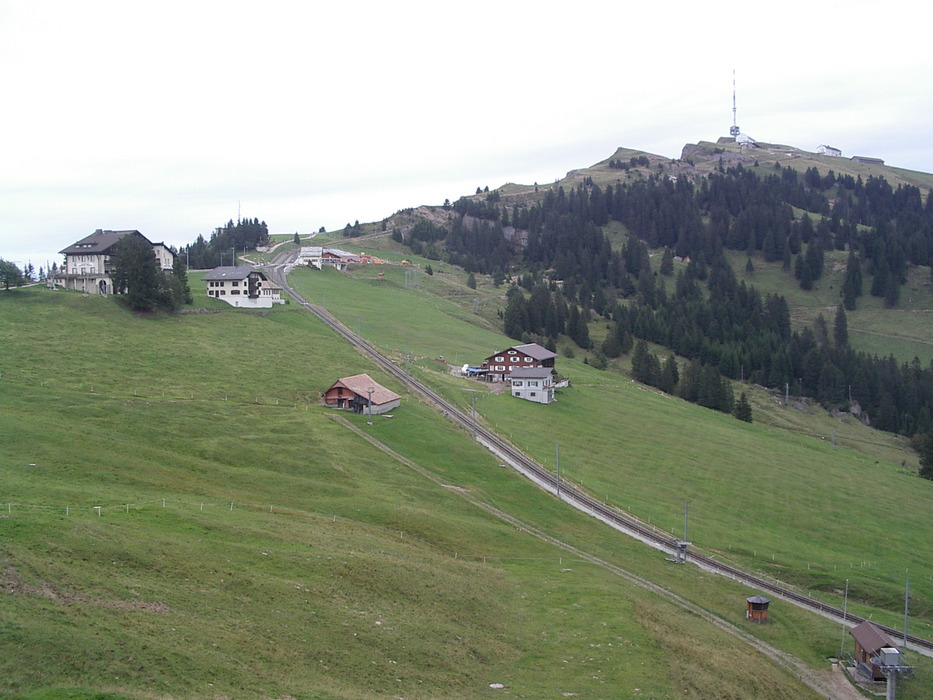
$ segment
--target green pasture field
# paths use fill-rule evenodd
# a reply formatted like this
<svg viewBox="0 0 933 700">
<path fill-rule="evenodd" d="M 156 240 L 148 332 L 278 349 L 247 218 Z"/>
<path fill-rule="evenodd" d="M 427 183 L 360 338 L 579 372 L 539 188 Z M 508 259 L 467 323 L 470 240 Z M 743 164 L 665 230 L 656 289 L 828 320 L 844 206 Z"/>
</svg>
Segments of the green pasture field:
<svg viewBox="0 0 933 700">
<path fill-rule="evenodd" d="M 933 506 L 933 484 L 916 478 L 916 456 L 903 439 L 875 431 L 848 417 L 833 417 L 811 405 L 806 412 L 783 405 L 783 398 L 753 387 L 736 387 L 750 394 L 756 421 L 752 426 L 643 387 L 614 373 L 598 371 L 577 360 L 558 359 L 557 370 L 571 379 L 571 388 L 559 391 L 557 404 L 545 407 L 488 392 L 490 386 L 447 374 L 447 366 L 429 359 L 413 365 L 411 371 L 468 411 L 476 389 L 476 411 L 487 423 L 544 462 L 552 465 L 560 443 L 567 476 L 619 507 L 676 535 L 682 532 L 684 501 L 692 503 L 691 539 L 707 551 L 788 582 L 838 605 L 847 578 L 854 598 L 894 627 L 902 624 L 904 580 L 911 578 L 916 601 L 911 611 L 916 629 L 933 633 L 933 569 L 930 564 L 928 514 Z M 443 355 L 455 367 L 465 360 L 474 363 L 515 341 L 489 335 L 487 329 L 458 321 L 465 309 L 435 299 L 427 290 L 403 289 L 388 277 L 378 284 L 363 277 L 378 274 L 370 267 L 354 271 L 355 279 L 332 272 L 299 272 L 292 278 L 300 292 L 319 299 L 327 293 L 327 307 L 378 347 L 395 352 L 407 344 L 409 352 L 425 359 Z"/>
<path fill-rule="evenodd" d="M 277 698 L 476 697 L 498 681 L 514 696 L 744 697 L 810 697 L 810 690 L 751 648 L 662 599 L 491 515 L 476 503 L 486 502 L 619 565 L 683 589 L 743 626 L 745 588 L 686 567 L 672 567 L 658 554 L 563 506 L 510 471 L 426 406 L 406 395 L 393 418 L 348 416 L 349 426 L 319 405 L 319 395 L 336 377 L 367 370 L 390 388 L 400 389 L 307 314 L 287 309 L 263 315 L 233 309 L 159 317 L 135 317 L 110 300 L 35 287 L 0 296 L 0 321 L 10 341 L 0 346 L 0 505 L 0 541 L 5 593 L 0 604 L 0 694 L 13 698 L 117 697 L 134 698 L 264 697 Z M 837 649 L 834 626 L 788 608 L 764 635 L 817 668 Z M 405 462 L 361 437 L 363 433 L 407 456 Z"/>
</svg>

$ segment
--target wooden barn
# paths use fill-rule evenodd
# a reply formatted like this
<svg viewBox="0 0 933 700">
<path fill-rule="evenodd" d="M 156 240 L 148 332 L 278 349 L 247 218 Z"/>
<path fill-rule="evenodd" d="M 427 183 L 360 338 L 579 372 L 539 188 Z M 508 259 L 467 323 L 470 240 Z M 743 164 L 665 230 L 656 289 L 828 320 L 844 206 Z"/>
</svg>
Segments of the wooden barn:
<svg viewBox="0 0 933 700">
<path fill-rule="evenodd" d="M 370 412 L 369 403 L 371 398 L 371 414 L 378 414 L 385 413 L 399 407 L 401 396 L 375 382 L 368 374 L 363 373 L 339 379 L 324 392 L 325 405 L 340 409 L 350 410 L 355 413 L 365 413 Z"/>
<path fill-rule="evenodd" d="M 854 640 L 854 657 L 859 672 L 863 675 L 877 681 L 885 680 L 886 677 L 879 666 L 875 661 L 879 656 L 882 649 L 896 649 L 896 644 L 881 630 L 870 621 L 866 620 L 851 629 L 850 633 Z"/>
</svg>

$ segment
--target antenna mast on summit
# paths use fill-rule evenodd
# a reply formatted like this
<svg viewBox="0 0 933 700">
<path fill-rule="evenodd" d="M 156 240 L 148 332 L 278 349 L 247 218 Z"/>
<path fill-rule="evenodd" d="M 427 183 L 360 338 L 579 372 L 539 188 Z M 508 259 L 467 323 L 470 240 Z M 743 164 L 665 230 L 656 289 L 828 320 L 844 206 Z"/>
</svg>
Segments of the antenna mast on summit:
<svg viewBox="0 0 933 700">
<path fill-rule="evenodd" d="M 735 75 L 735 70 L 733 70 L 733 124 L 730 128 L 730 135 L 734 137 L 738 136 L 740 134 L 740 130 L 737 125 L 736 118 L 736 98 Z"/>
</svg>

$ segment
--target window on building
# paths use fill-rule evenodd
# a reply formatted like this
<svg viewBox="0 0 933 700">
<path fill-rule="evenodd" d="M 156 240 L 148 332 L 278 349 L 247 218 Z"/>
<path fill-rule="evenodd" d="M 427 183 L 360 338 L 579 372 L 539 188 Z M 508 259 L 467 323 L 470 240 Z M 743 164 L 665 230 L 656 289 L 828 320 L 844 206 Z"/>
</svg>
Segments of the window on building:
<svg viewBox="0 0 933 700">
<path fill-rule="evenodd" d="M 496 356 L 495 359 L 496 362 L 502 362 L 504 361 L 504 357 L 502 356 Z"/>
<path fill-rule="evenodd" d="M 513 386 L 517 387 L 521 387 L 522 385 L 522 381 L 520 380 L 513 380 Z"/>
<path fill-rule="evenodd" d="M 514 356 L 510 358 L 510 360 L 512 363 L 516 363 L 520 361 L 520 358 L 515 356 Z"/>
</svg>

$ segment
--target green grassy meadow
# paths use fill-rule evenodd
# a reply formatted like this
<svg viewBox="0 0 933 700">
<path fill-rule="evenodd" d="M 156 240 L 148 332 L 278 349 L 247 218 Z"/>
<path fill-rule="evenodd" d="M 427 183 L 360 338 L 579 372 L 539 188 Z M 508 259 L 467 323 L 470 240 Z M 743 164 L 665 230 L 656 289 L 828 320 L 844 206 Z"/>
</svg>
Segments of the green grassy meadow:
<svg viewBox="0 0 933 700">
<path fill-rule="evenodd" d="M 476 389 L 476 409 L 481 419 L 544 463 L 553 465 L 559 443 L 564 474 L 605 500 L 672 534 L 682 533 L 684 502 L 691 501 L 691 539 L 714 554 L 793 584 L 840 605 L 847 578 L 856 599 L 894 626 L 899 625 L 905 579 L 912 578 L 914 629 L 933 630 L 933 571 L 929 559 L 927 514 L 933 505 L 933 485 L 916 478 L 916 456 L 903 439 L 875 431 L 851 419 L 833 417 L 814 406 L 806 413 L 783 405 L 783 398 L 748 386 L 757 420 L 751 426 L 641 386 L 615 373 L 598 371 L 580 361 L 559 358 L 558 370 L 571 379 L 571 387 L 559 392 L 559 401 L 550 407 L 516 402 L 504 394 L 491 394 L 487 385 L 448 375 L 447 366 L 429 358 L 412 365 L 412 372 L 468 411 Z M 454 367 L 464 362 L 478 363 L 483 357 L 515 341 L 490 335 L 481 325 L 454 322 L 466 311 L 421 290 L 405 289 L 392 282 L 393 270 L 354 270 L 355 279 L 332 272 L 295 271 L 293 278 L 300 293 L 314 299 L 328 290 L 328 308 L 353 329 L 356 317 L 363 336 L 390 353 L 407 345 L 409 353 L 422 358 L 445 356 Z M 377 322 L 387 318 L 400 319 L 398 324 Z M 385 280 L 366 279 L 383 272 Z"/>
<path fill-rule="evenodd" d="M 137 318 L 111 300 L 31 287 L 0 295 L 0 442 L 0 541 L 4 586 L 0 604 L 0 696 L 14 698 L 467 698 L 494 692 L 523 697 L 812 697 L 802 682 L 754 649 L 654 593 L 532 535 L 535 529 L 656 583 L 821 671 L 840 648 L 839 627 L 786 605 L 773 605 L 774 624 L 756 628 L 743 621 L 748 589 L 694 569 L 669 565 L 660 554 L 581 516 L 538 490 L 409 394 L 392 418 L 339 415 L 320 406 L 320 394 L 338 377 L 365 371 L 393 390 L 403 390 L 294 304 L 260 315 L 197 298 L 206 312 Z M 563 475 L 663 529 L 680 530 L 683 500 L 691 500 L 691 537 L 699 546 L 839 601 L 834 591 L 850 577 L 850 608 L 896 625 L 905 568 L 913 581 L 912 631 L 930 637 L 928 526 L 931 490 L 897 462 L 897 445 L 857 426 L 840 426 L 839 446 L 757 421 L 752 426 L 643 390 L 622 377 L 560 358 L 561 370 L 574 381 L 555 405 L 542 407 L 484 391 L 475 398 L 479 416 L 548 464 L 559 440 Z M 372 267 L 347 276 L 298 270 L 291 277 L 300 291 L 402 363 L 410 353 L 411 371 L 466 408 L 476 385 L 446 372 L 439 355 L 451 363 L 477 362 L 506 343 L 490 324 L 500 292 L 483 280 L 474 292 L 455 269 L 406 280 L 403 266 Z M 933 698 L 933 665 L 912 653 L 919 675 L 899 686 L 900 698 Z M 834 425 L 827 416 L 805 418 L 810 431 Z M 886 479 L 882 498 L 865 485 L 878 474 Z M 527 524 L 527 530 L 494 516 L 495 507 Z M 815 471 L 823 477 L 805 490 L 798 484 Z M 778 414 L 760 394 L 755 410 Z M 761 495 L 748 498 L 749 481 Z"/>
</svg>

